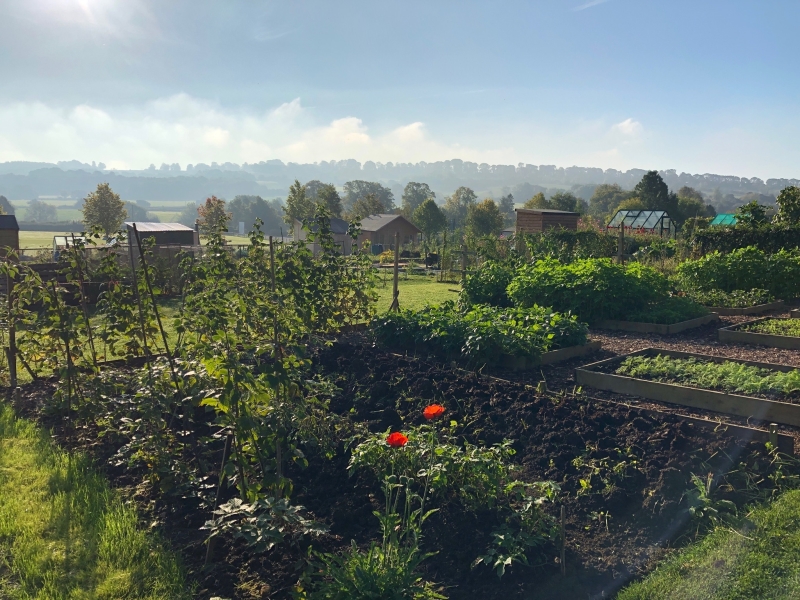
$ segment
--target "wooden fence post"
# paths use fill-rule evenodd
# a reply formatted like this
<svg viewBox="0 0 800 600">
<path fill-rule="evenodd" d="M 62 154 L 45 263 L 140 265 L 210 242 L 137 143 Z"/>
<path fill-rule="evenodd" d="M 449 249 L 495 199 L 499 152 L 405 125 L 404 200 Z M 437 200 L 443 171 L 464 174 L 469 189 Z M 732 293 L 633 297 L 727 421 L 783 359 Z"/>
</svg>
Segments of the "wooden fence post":
<svg viewBox="0 0 800 600">
<path fill-rule="evenodd" d="M 398 230 L 395 235 L 395 253 L 394 258 L 393 281 L 393 300 L 389 311 L 399 311 L 399 288 L 398 284 L 399 276 L 399 246 L 400 234 Z"/>
<path fill-rule="evenodd" d="M 461 278 L 462 284 L 466 280 L 467 264 L 467 253 L 466 246 L 462 244 L 461 250 L 462 256 L 462 261 Z"/>
<path fill-rule="evenodd" d="M 625 248 L 624 241 L 624 220 L 619 224 L 618 246 L 617 257 L 619 265 L 624 263 L 624 252 Z"/>
</svg>

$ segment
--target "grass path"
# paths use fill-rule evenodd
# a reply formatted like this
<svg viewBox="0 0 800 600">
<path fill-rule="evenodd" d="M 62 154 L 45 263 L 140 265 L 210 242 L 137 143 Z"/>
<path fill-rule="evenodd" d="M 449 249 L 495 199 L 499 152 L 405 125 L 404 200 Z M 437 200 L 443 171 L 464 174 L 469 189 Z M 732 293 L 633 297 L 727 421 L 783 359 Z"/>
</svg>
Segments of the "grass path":
<svg viewBox="0 0 800 600">
<path fill-rule="evenodd" d="M 83 454 L 71 457 L 53 446 L 47 435 L 30 422 L 16 417 L 8 406 L 0 405 L 0 599 L 86 600 L 191 598 L 175 555 L 166 550 L 155 536 L 138 527 L 136 510 L 125 503 L 91 467 Z"/>
<path fill-rule="evenodd" d="M 439 304 L 447 300 L 458 301 L 458 293 L 448 291 L 452 289 L 460 289 L 460 284 L 448 283 L 437 283 L 434 277 L 413 275 L 405 279 L 401 272 L 398 283 L 400 308 L 406 309 L 419 310 L 427 304 Z M 382 314 L 388 311 L 392 301 L 392 276 L 391 272 L 379 274 L 379 282 L 376 290 L 378 294 L 377 313 Z"/>
<path fill-rule="evenodd" d="M 740 534 L 726 528 L 718 529 L 699 542 L 675 554 L 645 579 L 628 587 L 618 595 L 617 600 L 712 600 L 793 599 L 800 598 L 800 489 L 785 493 L 775 501 L 754 510 L 750 517 L 756 529 Z"/>
</svg>

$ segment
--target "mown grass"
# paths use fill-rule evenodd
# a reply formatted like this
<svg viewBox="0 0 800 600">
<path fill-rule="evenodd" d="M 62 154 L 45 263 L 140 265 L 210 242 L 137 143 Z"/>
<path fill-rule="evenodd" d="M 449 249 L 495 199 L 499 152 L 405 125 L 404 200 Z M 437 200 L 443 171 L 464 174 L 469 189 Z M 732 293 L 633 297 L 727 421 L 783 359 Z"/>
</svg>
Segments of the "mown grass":
<svg viewBox="0 0 800 600">
<path fill-rule="evenodd" d="M 675 554 L 642 581 L 629 586 L 618 595 L 617 600 L 739 600 L 800 598 L 800 503 L 800 489 L 785 493 L 775 501 L 753 511 L 749 518 L 755 524 L 755 529 L 738 532 L 728 528 L 719 528 L 700 541 Z"/>
<path fill-rule="evenodd" d="M 47 231 L 19 231 L 19 245 L 20 249 L 39 249 L 43 248 L 52 249 L 54 236 L 70 235 L 68 233 Z"/>
<path fill-rule="evenodd" d="M 449 290 L 454 289 L 460 289 L 460 285 L 451 283 L 437 283 L 435 277 L 415 275 L 410 275 L 406 278 L 401 272 L 398 283 L 399 295 L 399 303 L 401 308 L 406 309 L 419 310 L 429 304 L 440 304 L 447 300 L 457 301 L 459 294 Z M 377 308 L 377 313 L 382 314 L 388 311 L 392 303 L 393 283 L 391 269 L 386 272 L 380 274 L 377 290 L 378 295 Z"/>
<path fill-rule="evenodd" d="M 157 537 L 139 527 L 135 509 L 123 501 L 92 468 L 88 459 L 80 454 L 71 457 L 53 446 L 47 435 L 30 422 L 16 417 L 8 406 L 0 405 L 0 599 L 54 599 L 86 600 L 191 598 L 191 593 L 178 560 Z"/>
</svg>

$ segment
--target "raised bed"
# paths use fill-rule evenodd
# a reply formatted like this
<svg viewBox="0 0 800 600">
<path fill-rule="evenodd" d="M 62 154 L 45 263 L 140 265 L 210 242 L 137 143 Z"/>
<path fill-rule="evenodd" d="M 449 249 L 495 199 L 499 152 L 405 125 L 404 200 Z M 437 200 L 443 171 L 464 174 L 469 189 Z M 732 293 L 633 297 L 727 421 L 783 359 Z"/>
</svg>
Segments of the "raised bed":
<svg viewBox="0 0 800 600">
<path fill-rule="evenodd" d="M 768 311 L 783 308 L 784 304 L 784 300 L 778 300 L 773 302 L 764 304 L 741 308 L 713 307 L 706 307 L 711 311 L 721 316 L 738 316 L 759 314 Z"/>
<path fill-rule="evenodd" d="M 654 356 L 659 354 L 675 358 L 696 358 L 704 361 L 720 363 L 728 361 L 784 372 L 793 371 L 795 367 L 779 364 L 765 363 L 653 348 L 648 348 L 636 352 L 611 358 L 581 367 L 575 370 L 575 376 L 577 383 L 583 386 L 646 398 L 652 400 L 734 415 L 745 418 L 796 426 L 800 426 L 800 405 L 754 397 L 635 378 L 602 371 L 622 362 L 629 356 Z"/>
<path fill-rule="evenodd" d="M 546 352 L 541 355 L 538 360 L 531 360 L 524 357 L 515 357 L 507 355 L 503 356 L 500 363 L 501 367 L 514 371 L 521 371 L 543 365 L 558 363 L 591 353 L 601 349 L 602 345 L 601 341 L 591 341 L 583 345 L 567 347 Z"/>
<path fill-rule="evenodd" d="M 719 320 L 719 315 L 715 313 L 711 313 L 701 317 L 681 322 L 668 325 L 662 324 L 626 321 L 608 320 L 600 321 L 595 327 L 602 329 L 619 330 L 643 333 L 654 333 L 664 335 L 672 334 L 699 327 Z"/>
<path fill-rule="evenodd" d="M 722 328 L 718 330 L 718 337 L 721 342 L 732 342 L 767 346 L 776 348 L 791 349 L 800 349 L 800 337 L 761 333 L 741 330 L 741 327 L 764 321 L 769 319 L 776 320 L 782 318 L 776 317 L 764 317 L 759 319 Z"/>
<path fill-rule="evenodd" d="M 790 311 L 790 318 L 800 318 L 800 309 L 793 309 L 791 310 Z"/>
</svg>

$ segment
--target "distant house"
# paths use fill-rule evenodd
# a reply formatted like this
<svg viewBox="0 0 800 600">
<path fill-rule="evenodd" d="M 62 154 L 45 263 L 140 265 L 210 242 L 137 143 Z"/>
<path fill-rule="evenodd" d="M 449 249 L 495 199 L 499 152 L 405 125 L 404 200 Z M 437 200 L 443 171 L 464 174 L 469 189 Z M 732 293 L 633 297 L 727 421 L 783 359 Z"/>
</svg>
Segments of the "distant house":
<svg viewBox="0 0 800 600">
<path fill-rule="evenodd" d="M 348 234 L 349 225 L 347 221 L 333 217 L 329 220 L 334 243 L 339 246 L 344 254 L 348 255 L 352 253 L 353 240 Z M 304 227 L 302 222 L 295 218 L 293 230 L 293 238 L 295 242 L 306 241 L 309 232 Z M 314 240 L 312 251 L 315 254 L 319 253 L 320 247 L 318 243 Z"/>
<path fill-rule="evenodd" d="M 415 245 L 419 237 L 421 230 L 402 215 L 390 214 L 377 214 L 366 217 L 361 220 L 361 233 L 357 240 L 360 248 L 365 241 L 369 241 L 373 253 L 379 253 L 386 250 L 394 250 L 395 234 L 400 233 L 400 246 L 408 244 Z"/>
<path fill-rule="evenodd" d="M 578 221 L 580 214 L 576 212 L 565 211 L 550 209 L 515 209 L 516 215 L 516 226 L 515 231 L 517 234 L 524 233 L 540 233 L 551 228 L 561 228 L 571 230 L 577 230 Z"/>
</svg>

